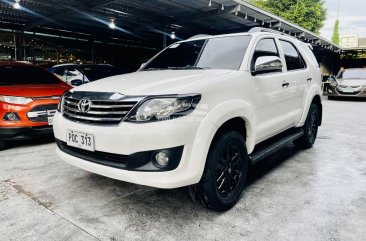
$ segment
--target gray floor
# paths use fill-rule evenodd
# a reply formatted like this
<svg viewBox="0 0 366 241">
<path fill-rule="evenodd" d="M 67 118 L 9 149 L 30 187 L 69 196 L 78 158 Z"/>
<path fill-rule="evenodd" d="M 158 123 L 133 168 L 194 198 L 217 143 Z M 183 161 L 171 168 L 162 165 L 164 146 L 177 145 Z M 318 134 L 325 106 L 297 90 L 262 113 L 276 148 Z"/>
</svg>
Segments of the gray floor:
<svg viewBox="0 0 366 241">
<path fill-rule="evenodd" d="M 320 130 L 316 144 L 313 148 L 305 151 L 298 151 L 291 145 L 285 148 L 277 154 L 261 163 L 254 168 L 247 188 L 238 204 L 230 211 L 220 214 L 208 211 L 190 201 L 184 189 L 168 190 L 160 190 L 117 181 L 80 170 L 61 161 L 54 155 L 55 144 L 51 142 L 18 145 L 0 153 L 0 240 L 191 240 L 365 240 L 366 236 L 366 102 L 354 101 L 324 101 L 324 123 Z"/>
</svg>

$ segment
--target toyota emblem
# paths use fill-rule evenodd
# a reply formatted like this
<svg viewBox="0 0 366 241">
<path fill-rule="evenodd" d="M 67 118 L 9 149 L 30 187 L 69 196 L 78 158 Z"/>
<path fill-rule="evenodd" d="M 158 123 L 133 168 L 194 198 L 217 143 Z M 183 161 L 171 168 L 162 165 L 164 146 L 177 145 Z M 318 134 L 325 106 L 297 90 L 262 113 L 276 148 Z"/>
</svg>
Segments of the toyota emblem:
<svg viewBox="0 0 366 241">
<path fill-rule="evenodd" d="M 80 100 L 78 104 L 78 108 L 79 112 L 83 113 L 87 113 L 90 109 L 91 107 L 91 103 L 90 99 L 86 98 L 84 98 Z"/>
</svg>

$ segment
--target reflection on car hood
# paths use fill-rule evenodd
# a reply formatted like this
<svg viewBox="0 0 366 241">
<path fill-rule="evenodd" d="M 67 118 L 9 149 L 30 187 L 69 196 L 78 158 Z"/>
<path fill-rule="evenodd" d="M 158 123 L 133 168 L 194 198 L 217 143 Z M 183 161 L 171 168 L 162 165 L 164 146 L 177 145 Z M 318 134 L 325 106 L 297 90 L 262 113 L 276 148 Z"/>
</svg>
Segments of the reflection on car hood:
<svg viewBox="0 0 366 241">
<path fill-rule="evenodd" d="M 27 97 L 39 97 L 58 96 L 62 95 L 65 91 L 69 90 L 71 87 L 66 84 L 61 82 L 60 84 L 51 84 L 39 85 L 33 84 L 35 85 L 14 85 L 0 86 L 0 95 L 18 96 Z"/>
<path fill-rule="evenodd" d="M 337 80 L 340 85 L 351 86 L 366 86 L 366 79 L 339 79 Z"/>
<path fill-rule="evenodd" d="M 76 91 L 87 91 L 110 92 L 118 92 L 127 95 L 150 95 L 173 94 L 178 94 L 182 91 L 190 91 L 190 89 L 194 90 L 194 87 L 197 82 L 217 77 L 232 72 L 232 70 L 209 70 L 166 70 L 144 71 L 110 77 L 87 84 L 81 86 L 74 89 Z"/>
</svg>

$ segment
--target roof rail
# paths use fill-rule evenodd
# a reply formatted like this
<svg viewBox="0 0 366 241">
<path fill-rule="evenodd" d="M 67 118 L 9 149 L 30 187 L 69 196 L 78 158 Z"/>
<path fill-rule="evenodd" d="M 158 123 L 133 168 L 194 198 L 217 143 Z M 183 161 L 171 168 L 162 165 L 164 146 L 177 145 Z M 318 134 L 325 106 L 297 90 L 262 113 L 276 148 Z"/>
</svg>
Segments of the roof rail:
<svg viewBox="0 0 366 241">
<path fill-rule="evenodd" d="M 187 39 L 193 39 L 197 38 L 206 37 L 212 36 L 213 35 L 201 34 L 197 34 L 199 35 L 195 35 Z"/>
<path fill-rule="evenodd" d="M 279 34 L 284 35 L 288 35 L 283 33 L 282 32 L 266 28 L 260 27 L 255 27 L 251 28 L 248 32 L 250 33 L 259 32 L 267 32 Z"/>
</svg>

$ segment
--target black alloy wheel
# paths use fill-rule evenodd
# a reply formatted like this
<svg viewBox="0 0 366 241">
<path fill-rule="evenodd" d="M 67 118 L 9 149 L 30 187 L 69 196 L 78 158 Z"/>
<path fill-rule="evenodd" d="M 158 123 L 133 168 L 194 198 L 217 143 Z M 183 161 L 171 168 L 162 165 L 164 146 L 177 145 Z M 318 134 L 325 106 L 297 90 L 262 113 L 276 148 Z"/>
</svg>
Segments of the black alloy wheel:
<svg viewBox="0 0 366 241">
<path fill-rule="evenodd" d="M 189 192 L 193 200 L 201 204 L 205 207 L 212 210 L 220 212 L 228 210 L 237 203 L 244 188 L 249 166 L 249 160 L 246 148 L 245 140 L 241 134 L 235 131 L 228 131 L 218 135 L 211 145 L 208 155 L 203 175 L 199 183 L 189 187 Z"/>
<path fill-rule="evenodd" d="M 240 147 L 236 144 L 232 144 L 227 146 L 225 150 L 223 151 L 221 159 L 219 161 L 217 169 L 216 182 L 218 193 L 223 197 L 227 197 L 233 194 L 234 191 L 239 184 L 242 173 L 242 167 L 243 163 L 241 157 L 239 149 Z"/>
</svg>

